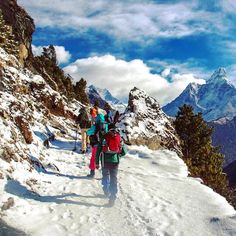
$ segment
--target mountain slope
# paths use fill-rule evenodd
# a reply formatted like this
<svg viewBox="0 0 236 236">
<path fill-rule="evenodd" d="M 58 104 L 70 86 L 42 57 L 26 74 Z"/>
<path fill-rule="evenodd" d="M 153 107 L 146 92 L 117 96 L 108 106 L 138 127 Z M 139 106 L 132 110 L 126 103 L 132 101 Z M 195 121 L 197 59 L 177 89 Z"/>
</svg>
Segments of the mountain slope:
<svg viewBox="0 0 236 236">
<path fill-rule="evenodd" d="M 236 114 L 236 88 L 228 81 L 225 70 L 223 68 L 219 68 L 211 77 L 206 83 L 207 84 L 199 85 L 193 83 L 189 84 L 186 88 L 175 100 L 163 107 L 163 111 L 167 114 L 171 116 L 175 116 L 178 110 L 178 107 L 182 106 L 184 103 L 189 104 L 193 107 L 195 112 L 202 112 L 204 119 L 208 121 L 214 120 L 223 117 L 233 118 Z"/>
<path fill-rule="evenodd" d="M 224 165 L 225 167 L 236 160 L 236 148 L 235 150 L 236 142 L 236 118 L 235 116 L 232 120 L 225 118 L 220 119 L 209 123 L 209 125 L 213 127 L 214 131 L 212 136 L 213 144 L 216 146 L 220 146 L 220 150 L 225 156 L 225 160 Z"/>
<path fill-rule="evenodd" d="M 120 118 L 120 127 L 123 133 L 124 137 L 130 144 L 145 145 L 154 150 L 161 148 L 166 148 L 170 150 L 174 150 L 181 155 L 179 143 L 175 130 L 172 125 L 171 122 L 164 112 L 162 111 L 158 102 L 153 98 L 147 95 L 144 91 L 139 89 L 135 87 L 130 91 L 129 96 L 129 100 L 128 105 L 124 113 Z"/>
</svg>

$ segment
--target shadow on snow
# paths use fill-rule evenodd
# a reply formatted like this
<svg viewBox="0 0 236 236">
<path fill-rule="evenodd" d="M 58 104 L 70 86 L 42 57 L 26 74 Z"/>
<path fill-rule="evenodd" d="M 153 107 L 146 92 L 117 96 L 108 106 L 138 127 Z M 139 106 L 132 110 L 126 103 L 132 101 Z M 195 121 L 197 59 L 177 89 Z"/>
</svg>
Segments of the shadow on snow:
<svg viewBox="0 0 236 236">
<path fill-rule="evenodd" d="M 12 180 L 8 180 L 7 184 L 5 186 L 5 191 L 9 193 L 17 196 L 21 198 L 30 199 L 41 202 L 49 202 L 47 203 L 53 202 L 59 204 L 68 204 L 81 205 L 89 207 L 108 207 L 108 205 L 106 204 L 100 204 L 102 205 L 97 204 L 80 201 L 68 200 L 62 198 L 69 197 L 73 197 L 91 199 L 100 198 L 104 198 L 104 195 L 100 194 L 95 195 L 93 196 L 89 196 L 81 195 L 73 193 L 68 193 L 60 195 L 50 196 L 42 196 L 38 194 L 35 192 L 29 190 L 24 186 L 21 185 L 18 181 Z"/>
</svg>

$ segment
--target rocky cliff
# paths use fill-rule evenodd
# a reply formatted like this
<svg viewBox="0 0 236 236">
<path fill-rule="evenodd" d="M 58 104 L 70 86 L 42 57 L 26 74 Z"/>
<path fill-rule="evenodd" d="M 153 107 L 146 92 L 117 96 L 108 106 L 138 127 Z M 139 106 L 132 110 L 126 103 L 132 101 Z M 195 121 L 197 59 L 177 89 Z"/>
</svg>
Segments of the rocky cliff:
<svg viewBox="0 0 236 236">
<path fill-rule="evenodd" d="M 31 147 L 43 146 L 43 142 L 51 135 L 49 131 L 60 134 L 61 130 L 67 131 L 69 129 L 74 129 L 75 122 L 75 118 L 81 105 L 78 101 L 69 102 L 65 96 L 61 96 L 57 91 L 53 90 L 41 76 L 33 73 L 21 66 L 14 56 L 6 54 L 0 47 L 0 130 L 0 176 L 8 176 L 13 179 L 14 172 L 12 168 L 13 165 L 20 165 L 21 161 L 28 163 L 28 169 L 24 171 L 32 171 L 40 166 L 40 162 L 46 157 L 42 153 L 35 157 L 31 156 Z M 42 143 L 38 143 L 38 137 L 41 137 Z M 2 162 L 5 166 L 1 166 Z"/>
<path fill-rule="evenodd" d="M 7 25 L 11 26 L 13 32 L 15 36 L 15 41 L 16 39 L 19 43 L 19 59 L 21 64 L 24 65 L 33 56 L 32 54 L 31 45 L 32 39 L 32 35 L 35 29 L 34 21 L 33 20 L 24 9 L 19 6 L 18 5 L 16 0 L 0 0 L 0 8 L 2 11 L 4 19 Z"/>
<path fill-rule="evenodd" d="M 120 125 L 124 138 L 128 143 L 132 144 L 141 145 L 145 145 L 154 150 L 164 148 L 174 151 L 181 155 L 179 143 L 175 130 L 166 114 L 161 110 L 160 106 L 157 101 L 153 98 L 149 96 L 143 91 L 137 88 L 133 88 L 130 92 L 128 106 L 123 114 L 120 119 L 121 120 Z"/>
</svg>

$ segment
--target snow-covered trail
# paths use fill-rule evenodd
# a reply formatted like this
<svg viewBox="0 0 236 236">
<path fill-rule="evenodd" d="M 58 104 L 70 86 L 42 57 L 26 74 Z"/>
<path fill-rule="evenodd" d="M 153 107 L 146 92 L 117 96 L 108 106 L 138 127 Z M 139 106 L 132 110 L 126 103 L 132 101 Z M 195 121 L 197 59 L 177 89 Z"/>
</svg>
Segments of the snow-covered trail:
<svg viewBox="0 0 236 236">
<path fill-rule="evenodd" d="M 95 179 L 86 178 L 88 171 L 89 154 L 83 155 L 69 151 L 73 148 L 73 143 L 56 141 L 53 147 L 46 151 L 52 162 L 59 168 L 59 172 L 54 169 L 48 169 L 48 173 L 41 173 L 32 180 L 31 191 L 17 181 L 10 180 L 4 183 L 4 198 L 11 196 L 15 198 L 15 206 L 9 209 L 3 217 L 6 222 L 20 229 L 33 236 L 43 236 L 102 235 L 106 236 L 111 235 L 142 235 L 176 236 L 181 235 L 185 236 L 236 235 L 236 214 L 232 207 L 220 196 L 204 185 L 200 184 L 199 180 L 187 177 L 187 168 L 183 162 L 175 153 L 168 151 L 152 151 L 143 147 L 130 147 L 129 152 L 121 161 L 118 177 L 119 181 L 119 193 L 115 206 L 110 208 L 107 204 L 107 199 L 103 197 L 101 186 L 101 172 L 97 170 Z"/>
</svg>

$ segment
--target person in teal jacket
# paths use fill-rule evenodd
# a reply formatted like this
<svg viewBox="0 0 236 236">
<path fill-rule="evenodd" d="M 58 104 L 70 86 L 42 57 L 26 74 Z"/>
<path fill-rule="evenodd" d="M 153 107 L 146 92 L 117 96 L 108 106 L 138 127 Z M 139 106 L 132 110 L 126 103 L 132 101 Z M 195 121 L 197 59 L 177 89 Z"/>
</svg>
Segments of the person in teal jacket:
<svg viewBox="0 0 236 236">
<path fill-rule="evenodd" d="M 117 184 L 117 180 L 118 168 L 120 160 L 120 157 L 125 155 L 127 151 L 122 141 L 119 133 L 115 127 L 116 126 L 112 125 L 109 130 L 102 138 L 99 143 L 97 147 L 96 158 L 96 167 L 98 170 L 99 166 L 99 162 L 101 163 L 102 171 L 102 183 L 103 189 L 105 196 L 109 198 L 109 203 L 107 203 L 111 206 L 114 205 L 116 199 L 117 191 L 118 193 Z"/>
</svg>

